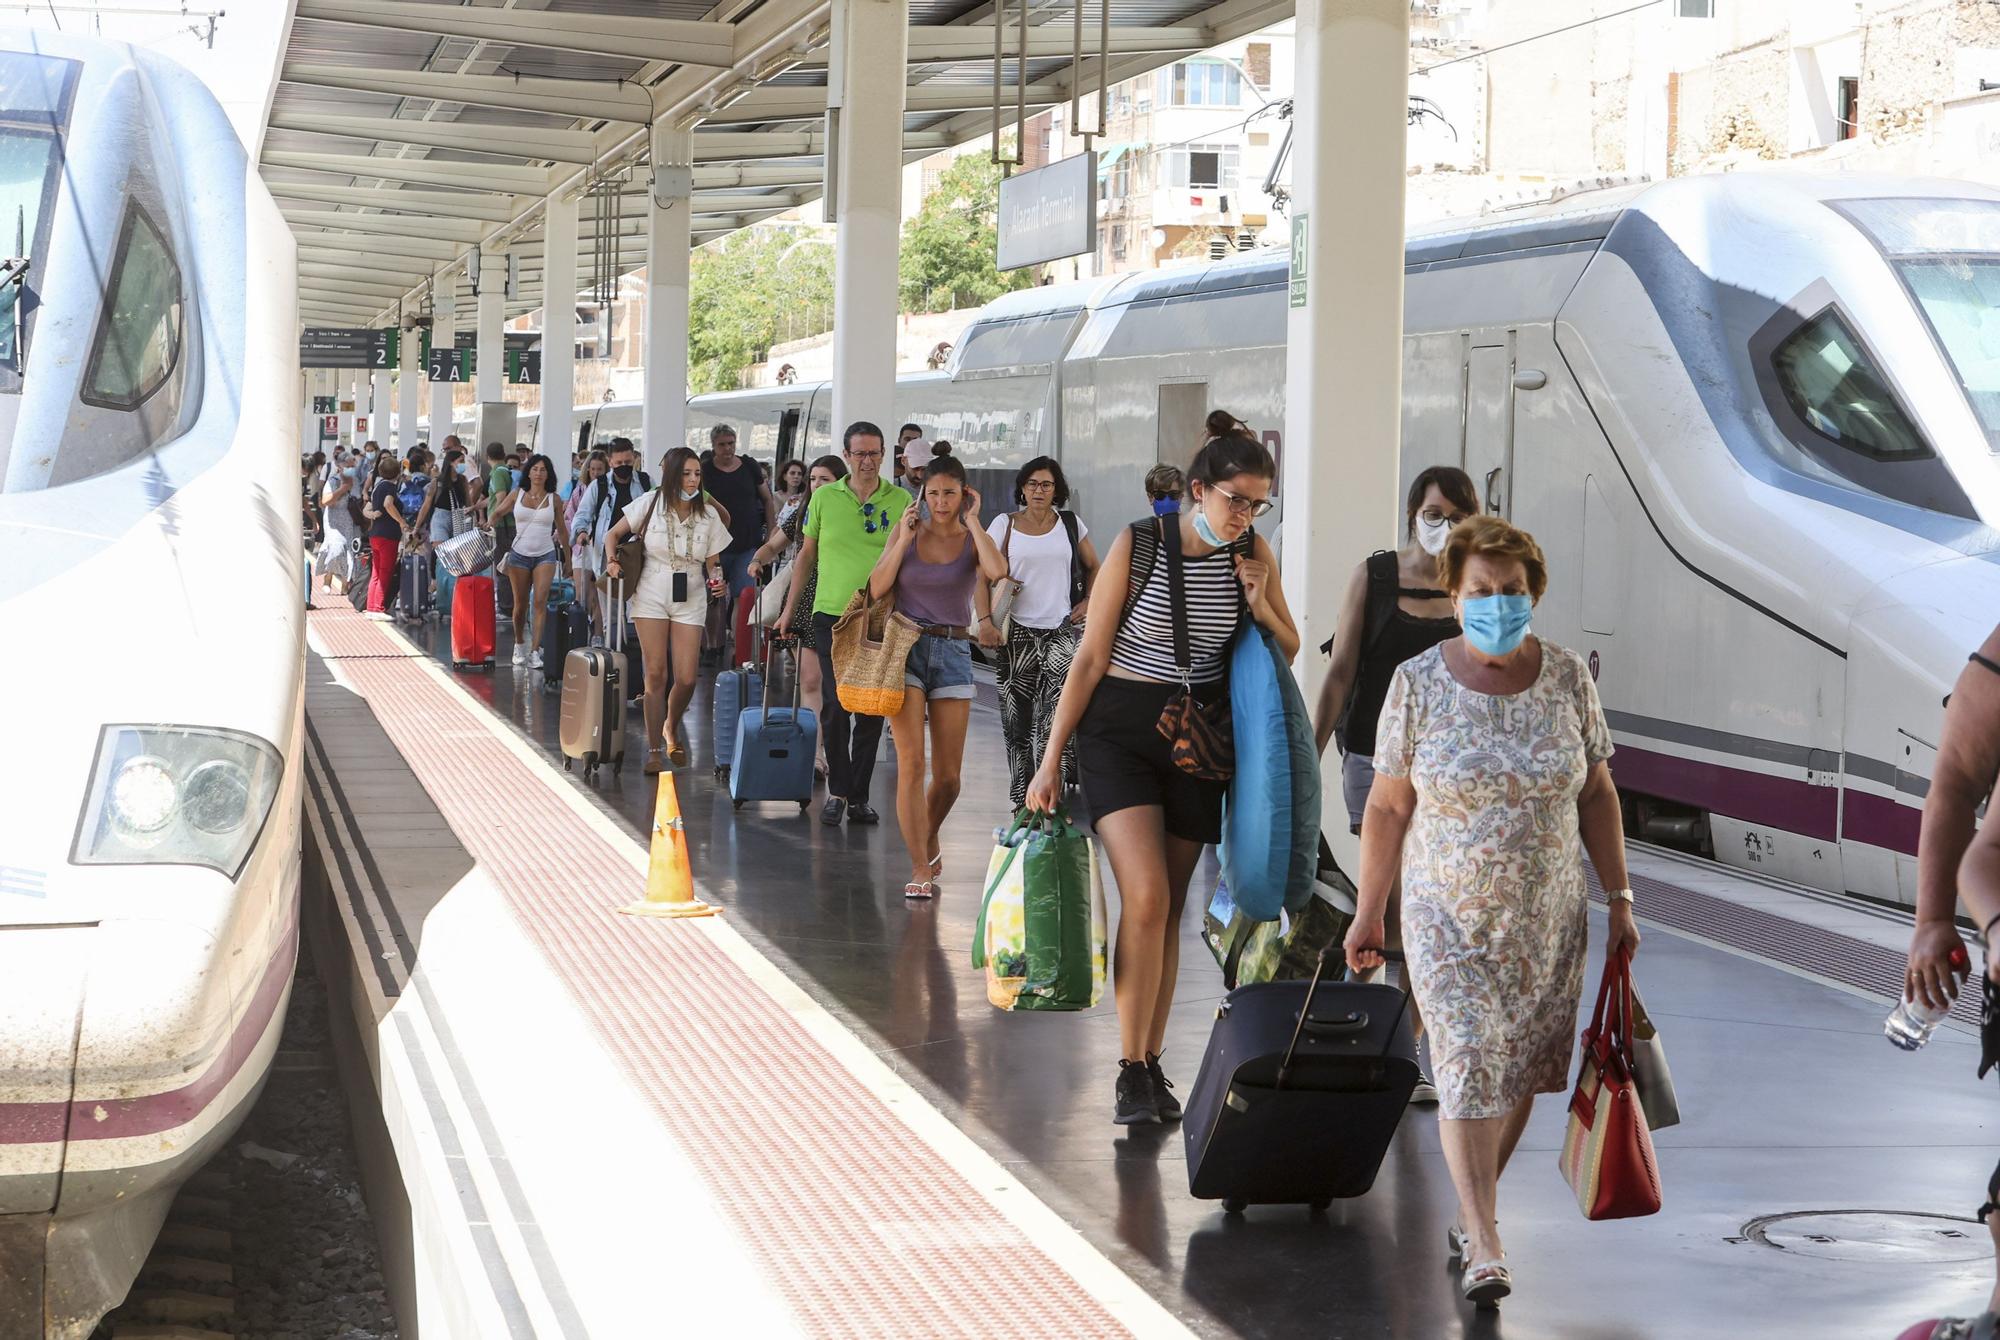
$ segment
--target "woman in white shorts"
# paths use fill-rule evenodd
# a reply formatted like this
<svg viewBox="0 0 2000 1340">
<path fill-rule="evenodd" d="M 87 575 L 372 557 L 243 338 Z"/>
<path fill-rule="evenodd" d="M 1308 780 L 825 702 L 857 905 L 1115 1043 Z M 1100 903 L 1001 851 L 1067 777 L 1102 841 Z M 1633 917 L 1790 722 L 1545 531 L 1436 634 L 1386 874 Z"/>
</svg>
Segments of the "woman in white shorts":
<svg viewBox="0 0 2000 1340">
<path fill-rule="evenodd" d="M 663 745 L 673 766 L 685 765 L 688 757 L 681 722 L 694 689 L 708 604 L 722 587 L 719 556 L 731 541 L 727 523 L 702 492 L 702 465 L 696 454 L 684 447 L 675 447 L 662 458 L 661 487 L 631 502 L 605 538 L 605 577 L 615 583 L 622 575 L 616 556 L 619 544 L 636 533 L 644 539 L 646 560 L 629 609 L 641 643 L 645 677 L 644 699 L 649 752 L 644 769 L 648 775 L 660 772 Z M 669 694 L 666 678 L 671 665 L 674 680 Z"/>
</svg>

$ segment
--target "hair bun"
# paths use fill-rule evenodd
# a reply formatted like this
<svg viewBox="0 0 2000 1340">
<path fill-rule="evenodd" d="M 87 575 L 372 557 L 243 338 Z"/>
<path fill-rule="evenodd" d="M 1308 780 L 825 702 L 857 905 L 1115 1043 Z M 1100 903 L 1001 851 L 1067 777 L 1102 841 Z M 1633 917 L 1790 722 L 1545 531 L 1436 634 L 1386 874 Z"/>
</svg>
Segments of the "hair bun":
<svg viewBox="0 0 2000 1340">
<path fill-rule="evenodd" d="M 932 459 L 938 459 L 952 456 L 952 447 L 949 441 L 938 441 L 932 445 Z"/>
<path fill-rule="evenodd" d="M 1249 436 L 1248 426 L 1225 410 L 1218 409 L 1211 412 L 1205 420 L 1206 431 L 1213 437 L 1222 437 L 1236 435 Z"/>
</svg>

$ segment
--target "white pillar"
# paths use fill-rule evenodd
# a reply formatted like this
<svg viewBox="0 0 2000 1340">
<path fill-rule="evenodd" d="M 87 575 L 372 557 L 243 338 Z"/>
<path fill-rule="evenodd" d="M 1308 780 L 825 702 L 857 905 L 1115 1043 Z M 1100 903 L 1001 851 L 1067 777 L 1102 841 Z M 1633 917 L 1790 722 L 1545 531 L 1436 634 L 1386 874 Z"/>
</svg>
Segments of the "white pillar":
<svg viewBox="0 0 2000 1340">
<path fill-rule="evenodd" d="M 1352 570 L 1370 551 L 1397 545 L 1409 5 L 1406 0 L 1297 0 L 1291 206 L 1294 242 L 1286 359 L 1287 385 L 1284 440 L 1282 582 L 1302 635 L 1299 667 L 1309 703 L 1314 701 L 1327 664 L 1317 648 L 1334 630 L 1339 599 Z M 1337 754 L 1328 750 L 1325 794 L 1329 809 L 1341 806 Z M 1345 822 L 1323 824 L 1344 861 L 1356 856 Z"/>
<path fill-rule="evenodd" d="M 663 208 L 657 197 L 649 205 L 647 285 L 643 330 L 645 367 L 641 461 L 652 472 L 663 454 L 674 446 L 685 444 L 687 435 L 689 287 L 691 260 L 691 198 L 678 190 Z M 686 166 L 692 154 L 687 132 L 657 131 L 653 142 L 654 164 L 658 167 Z"/>
<path fill-rule="evenodd" d="M 337 394 L 342 401 L 351 402 L 354 408 L 344 414 L 343 425 L 351 446 L 358 450 L 368 434 L 356 430 L 356 419 L 368 413 L 367 395 L 363 389 L 365 382 L 365 373 L 356 369 L 348 369 L 337 372 L 339 384 Z"/>
<path fill-rule="evenodd" d="M 391 428 L 391 419 L 393 407 L 392 390 L 392 372 L 385 367 L 374 371 L 372 375 L 372 394 L 369 400 L 370 427 L 368 436 L 375 440 L 383 450 L 394 450 Z"/>
<path fill-rule="evenodd" d="M 434 446 L 437 439 L 428 437 L 419 431 L 418 423 L 422 413 L 421 380 L 421 331 L 412 329 L 399 332 L 399 365 L 397 373 L 397 392 L 399 427 L 397 449 L 403 454 L 420 441 L 428 441 Z"/>
<path fill-rule="evenodd" d="M 481 257 L 481 278 L 476 314 L 476 398 L 482 405 L 502 400 L 505 370 L 504 329 L 506 256 L 502 253 L 483 253 Z"/>
<path fill-rule="evenodd" d="M 573 377 L 578 199 L 557 193 L 549 197 L 545 207 L 544 294 L 541 377 L 540 449 L 555 462 L 559 471 L 565 471 L 575 441 L 572 427 L 574 391 Z"/>
<path fill-rule="evenodd" d="M 431 340 L 433 349 L 449 349 L 454 345 L 456 329 L 455 317 L 458 276 L 456 270 L 449 270 L 436 276 L 433 288 L 433 320 Z M 454 383 L 439 381 L 430 384 L 429 413 L 433 446 L 437 447 L 452 430 Z"/>
<path fill-rule="evenodd" d="M 858 418 L 877 422 L 894 441 L 899 242 L 908 0 L 834 0 L 828 104 L 833 130 L 836 243 L 833 350 L 833 429 L 836 439 Z"/>
</svg>

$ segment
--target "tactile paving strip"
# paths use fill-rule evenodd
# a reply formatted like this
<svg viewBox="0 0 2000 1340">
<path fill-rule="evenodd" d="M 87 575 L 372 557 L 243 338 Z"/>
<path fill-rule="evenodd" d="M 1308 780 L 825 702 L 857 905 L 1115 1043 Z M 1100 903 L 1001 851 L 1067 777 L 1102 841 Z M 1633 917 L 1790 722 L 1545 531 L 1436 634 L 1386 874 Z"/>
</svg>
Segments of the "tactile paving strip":
<svg viewBox="0 0 2000 1340">
<path fill-rule="evenodd" d="M 622 917 L 615 911 L 644 893 L 634 869 L 497 736 L 466 728 L 469 709 L 423 668 L 393 654 L 397 642 L 347 609 L 311 615 L 323 645 L 350 649 L 341 673 L 368 701 L 383 727 L 469 852 L 487 871 L 607 1046 L 702 1176 L 808 1334 L 833 1337 L 984 1336 L 1024 1329 L 1052 1337 L 1118 1336 L 1128 1333 L 1056 1260 L 1022 1233 L 697 928 L 668 921 Z"/>
<path fill-rule="evenodd" d="M 1857 938 L 1783 918 L 1635 873 L 1631 878 L 1640 917 L 1880 996 L 1885 1017 L 1904 990 L 1905 956 Z M 1954 1021 L 1977 1029 L 1980 1021 L 1979 992 L 1961 991 L 1950 1016 Z M 1604 894 L 1593 869 L 1586 867 L 1591 898 L 1602 904 Z"/>
<path fill-rule="evenodd" d="M 372 620 L 354 612 L 340 596 L 322 597 L 337 603 L 332 609 L 322 605 L 309 616 L 323 648 L 323 658 L 330 660 L 368 659 L 406 659 L 423 654 L 382 634 Z"/>
</svg>

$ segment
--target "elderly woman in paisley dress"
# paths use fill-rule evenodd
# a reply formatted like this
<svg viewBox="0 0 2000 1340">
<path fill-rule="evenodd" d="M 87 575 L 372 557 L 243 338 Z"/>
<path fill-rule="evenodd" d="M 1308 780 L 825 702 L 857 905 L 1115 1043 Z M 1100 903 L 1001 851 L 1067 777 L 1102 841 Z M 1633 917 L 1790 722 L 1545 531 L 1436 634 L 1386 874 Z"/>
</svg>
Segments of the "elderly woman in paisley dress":
<svg viewBox="0 0 2000 1340">
<path fill-rule="evenodd" d="M 1566 1092 L 1583 980 L 1588 919 L 1582 854 L 1586 848 L 1610 897 L 1610 944 L 1637 948 L 1618 800 L 1607 765 L 1613 744 L 1589 669 L 1578 654 L 1527 634 L 1533 606 L 1546 589 L 1545 559 L 1532 537 L 1497 517 L 1476 517 L 1455 527 L 1439 565 L 1464 633 L 1400 665 L 1383 707 L 1363 833 L 1357 915 L 1346 941 L 1348 964 L 1361 971 L 1382 962 L 1384 910 L 1396 872 L 1404 879 L 1403 938 L 1413 990 L 1430 1027 L 1444 1152 L 1459 1199 L 1459 1218 L 1448 1234 L 1452 1260 L 1464 1262 L 1461 1293 L 1480 1306 L 1493 1306 L 1512 1289 L 1496 1221 L 1496 1183 L 1523 1130 L 1536 1094 Z"/>
</svg>

